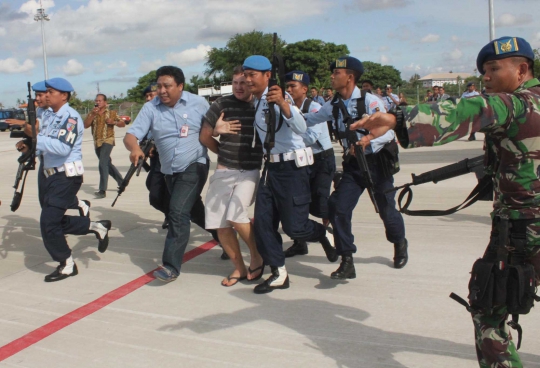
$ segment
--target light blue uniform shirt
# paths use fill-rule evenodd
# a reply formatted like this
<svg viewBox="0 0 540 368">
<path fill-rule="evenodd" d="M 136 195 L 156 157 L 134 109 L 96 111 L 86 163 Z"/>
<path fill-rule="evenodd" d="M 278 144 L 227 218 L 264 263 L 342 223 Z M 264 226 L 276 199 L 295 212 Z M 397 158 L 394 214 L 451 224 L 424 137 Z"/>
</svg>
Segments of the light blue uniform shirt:
<svg viewBox="0 0 540 368">
<path fill-rule="evenodd" d="M 309 126 L 306 132 L 301 135 L 304 141 L 305 145 L 312 148 L 314 154 L 322 152 L 332 148 L 332 144 L 328 130 L 328 125 L 326 121 L 317 124 L 313 126 Z M 318 102 L 312 101 L 309 107 L 308 112 L 316 112 L 320 110 L 321 106 Z M 304 105 L 308 99 L 306 98 L 303 103 Z M 303 104 L 301 109 L 303 111 Z"/>
<path fill-rule="evenodd" d="M 330 120 L 334 120 L 332 114 L 333 106 L 330 100 L 325 103 L 317 113 L 309 113 L 304 116 L 307 122 L 308 126 L 312 126 L 321 122 Z M 365 154 L 376 153 L 387 143 L 395 139 L 395 134 L 393 130 L 390 130 L 382 136 L 371 141 L 371 144 L 365 150 Z M 383 102 L 377 97 L 367 92 L 365 96 L 366 113 L 370 115 L 376 112 L 386 112 Z M 361 91 L 356 87 L 355 87 L 350 99 L 344 101 L 347 111 L 354 120 L 358 120 L 357 101 L 361 96 Z M 343 122 L 342 115 L 340 111 L 338 121 L 338 129 L 341 133 L 345 133 L 346 126 Z M 356 132 L 359 139 L 363 136 L 360 132 Z M 344 138 L 342 142 L 345 147 L 348 145 Z M 337 122 L 334 121 L 334 127 Z"/>
<path fill-rule="evenodd" d="M 174 107 L 164 105 L 159 98 L 155 98 L 144 105 L 128 132 L 141 141 L 150 131 L 160 156 L 161 170 L 163 174 L 171 175 L 175 173 L 183 172 L 192 164 L 196 162 L 207 164 L 207 148 L 200 143 L 199 136 L 203 118 L 209 107 L 208 102 L 202 97 L 183 91 L 181 97 Z M 187 137 L 181 137 L 182 127 L 187 130 Z"/>
<path fill-rule="evenodd" d="M 386 96 L 387 97 L 382 97 L 385 105 L 386 111 L 390 111 L 392 109 L 396 107 L 396 105 L 392 99 L 390 97 Z M 393 94 L 391 94 L 394 99 L 399 102 L 399 97 L 395 94 L 391 93 Z"/>
<path fill-rule="evenodd" d="M 462 94 L 461 98 L 465 98 L 470 97 L 477 96 L 480 94 L 476 91 L 474 91 L 470 92 L 466 91 Z"/>
<path fill-rule="evenodd" d="M 285 153 L 306 147 L 300 134 L 306 133 L 307 127 L 306 123 L 299 110 L 292 106 L 292 98 L 286 93 L 287 100 L 291 106 L 291 118 L 283 117 L 283 123 L 280 129 L 275 135 L 275 145 L 270 153 L 273 154 Z M 260 99 L 254 98 L 254 106 L 256 107 L 255 118 L 255 127 L 263 145 L 265 141 L 267 128 L 265 120 L 265 115 L 268 110 L 268 104 L 266 100 L 266 95 L 268 91 L 268 86 Z M 276 128 L 278 127 L 280 114 L 280 110 L 279 106 L 275 105 L 276 117 Z M 266 150 L 263 146 L 263 150 L 266 154 Z"/>
<path fill-rule="evenodd" d="M 71 108 L 67 102 L 55 113 L 52 111 L 42 113 L 45 117 L 37 138 L 36 150 L 39 155 L 43 155 L 45 169 L 59 167 L 65 163 L 69 163 L 82 160 L 82 141 L 84 129 L 83 121 L 77 111 Z"/>
<path fill-rule="evenodd" d="M 325 103 L 325 99 L 322 96 L 318 95 L 314 97 L 312 97 L 312 99 L 313 101 L 321 105 L 321 106 Z"/>
</svg>

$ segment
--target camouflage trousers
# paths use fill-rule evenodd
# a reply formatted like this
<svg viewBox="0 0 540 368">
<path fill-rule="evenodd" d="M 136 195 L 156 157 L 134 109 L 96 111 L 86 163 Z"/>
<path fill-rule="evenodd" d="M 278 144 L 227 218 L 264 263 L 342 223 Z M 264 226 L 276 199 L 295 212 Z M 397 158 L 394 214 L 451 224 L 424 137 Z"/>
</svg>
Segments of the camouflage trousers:
<svg viewBox="0 0 540 368">
<path fill-rule="evenodd" d="M 480 368 L 524 367 L 518 354 L 510 332 L 510 328 L 506 323 L 509 317 L 506 306 L 499 306 L 490 310 L 472 314 L 472 317 L 475 330 L 476 351 Z M 530 263 L 534 266 L 536 274 L 536 283 L 540 286 L 540 220 L 527 226 L 527 257 L 526 262 Z"/>
</svg>

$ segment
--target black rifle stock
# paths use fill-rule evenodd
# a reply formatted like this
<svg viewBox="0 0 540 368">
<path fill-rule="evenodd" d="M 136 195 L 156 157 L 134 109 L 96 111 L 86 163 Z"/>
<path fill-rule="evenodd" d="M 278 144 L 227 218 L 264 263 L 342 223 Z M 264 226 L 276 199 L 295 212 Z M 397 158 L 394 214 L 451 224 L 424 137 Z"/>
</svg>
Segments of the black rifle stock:
<svg viewBox="0 0 540 368">
<path fill-rule="evenodd" d="M 422 184 L 430 182 L 436 183 L 472 172 L 476 167 L 483 166 L 484 156 L 483 155 L 472 158 L 467 158 L 458 162 L 436 169 L 423 173 L 419 175 L 411 174 L 412 178 L 412 182 L 394 188 L 386 192 L 398 191 L 397 190 L 408 187 Z"/>
<path fill-rule="evenodd" d="M 136 165 L 132 163 L 122 182 L 118 188 L 117 196 L 110 207 L 114 207 L 119 197 L 125 190 L 134 174 L 137 176 L 139 176 L 141 170 L 145 165 L 148 158 L 151 150 L 154 146 L 154 140 L 145 138 L 140 142 L 139 147 L 143 151 L 144 157 L 139 159 Z"/>
<path fill-rule="evenodd" d="M 355 144 L 359 141 L 356 131 L 350 129 L 353 119 L 348 113 L 343 101 L 340 97 L 336 99 L 339 109 L 342 111 L 343 121 L 346 131 L 346 138 L 348 145 L 348 154 L 353 150 L 354 152 L 354 156 L 361 172 L 365 187 L 368 192 L 376 213 L 379 213 L 379 209 L 375 197 L 374 188 L 374 184 L 364 152 L 363 147 Z"/>
<path fill-rule="evenodd" d="M 10 206 L 12 211 L 15 212 L 20 206 L 22 199 L 27 175 L 29 170 L 34 170 L 36 161 L 36 145 L 37 141 L 36 120 L 37 119 L 36 112 L 35 101 L 32 97 L 31 92 L 31 85 L 29 81 L 27 85 L 28 89 L 28 101 L 27 110 L 28 122 L 31 126 L 32 130 L 32 137 L 26 137 L 25 143 L 28 147 L 27 152 L 21 154 L 21 155 L 18 159 L 19 165 L 16 176 L 14 186 L 15 192 Z"/>
</svg>

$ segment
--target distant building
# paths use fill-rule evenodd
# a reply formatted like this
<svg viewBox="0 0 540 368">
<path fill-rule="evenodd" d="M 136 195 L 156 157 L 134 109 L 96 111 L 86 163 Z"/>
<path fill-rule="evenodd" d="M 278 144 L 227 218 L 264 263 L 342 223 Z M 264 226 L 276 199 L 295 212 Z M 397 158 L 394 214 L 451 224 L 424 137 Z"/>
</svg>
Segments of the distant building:
<svg viewBox="0 0 540 368">
<path fill-rule="evenodd" d="M 222 96 L 231 95 L 232 93 L 232 81 L 228 82 L 222 82 L 220 86 L 208 85 L 202 85 L 198 87 L 198 95 L 206 98 L 210 102 L 211 102 Z"/>
<path fill-rule="evenodd" d="M 442 86 L 445 84 L 457 84 L 458 78 L 460 79 L 460 84 L 464 83 L 465 79 L 473 75 L 470 73 L 464 73 L 458 72 L 460 73 L 433 73 L 419 79 L 421 81 L 424 88 L 430 88 L 436 86 Z"/>
</svg>

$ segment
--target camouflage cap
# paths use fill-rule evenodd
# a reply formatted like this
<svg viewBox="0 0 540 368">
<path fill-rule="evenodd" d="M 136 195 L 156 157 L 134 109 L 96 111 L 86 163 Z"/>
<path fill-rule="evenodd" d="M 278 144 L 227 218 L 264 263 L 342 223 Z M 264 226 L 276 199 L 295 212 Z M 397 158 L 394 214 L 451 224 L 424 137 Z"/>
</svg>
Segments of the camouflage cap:
<svg viewBox="0 0 540 368">
<path fill-rule="evenodd" d="M 485 72 L 483 65 L 486 61 L 498 60 L 511 57 L 524 57 L 534 61 L 534 53 L 530 44 L 522 38 L 518 37 L 511 37 L 505 36 L 492 41 L 483 47 L 479 52 L 476 63 L 478 71 L 483 75 Z"/>
</svg>

